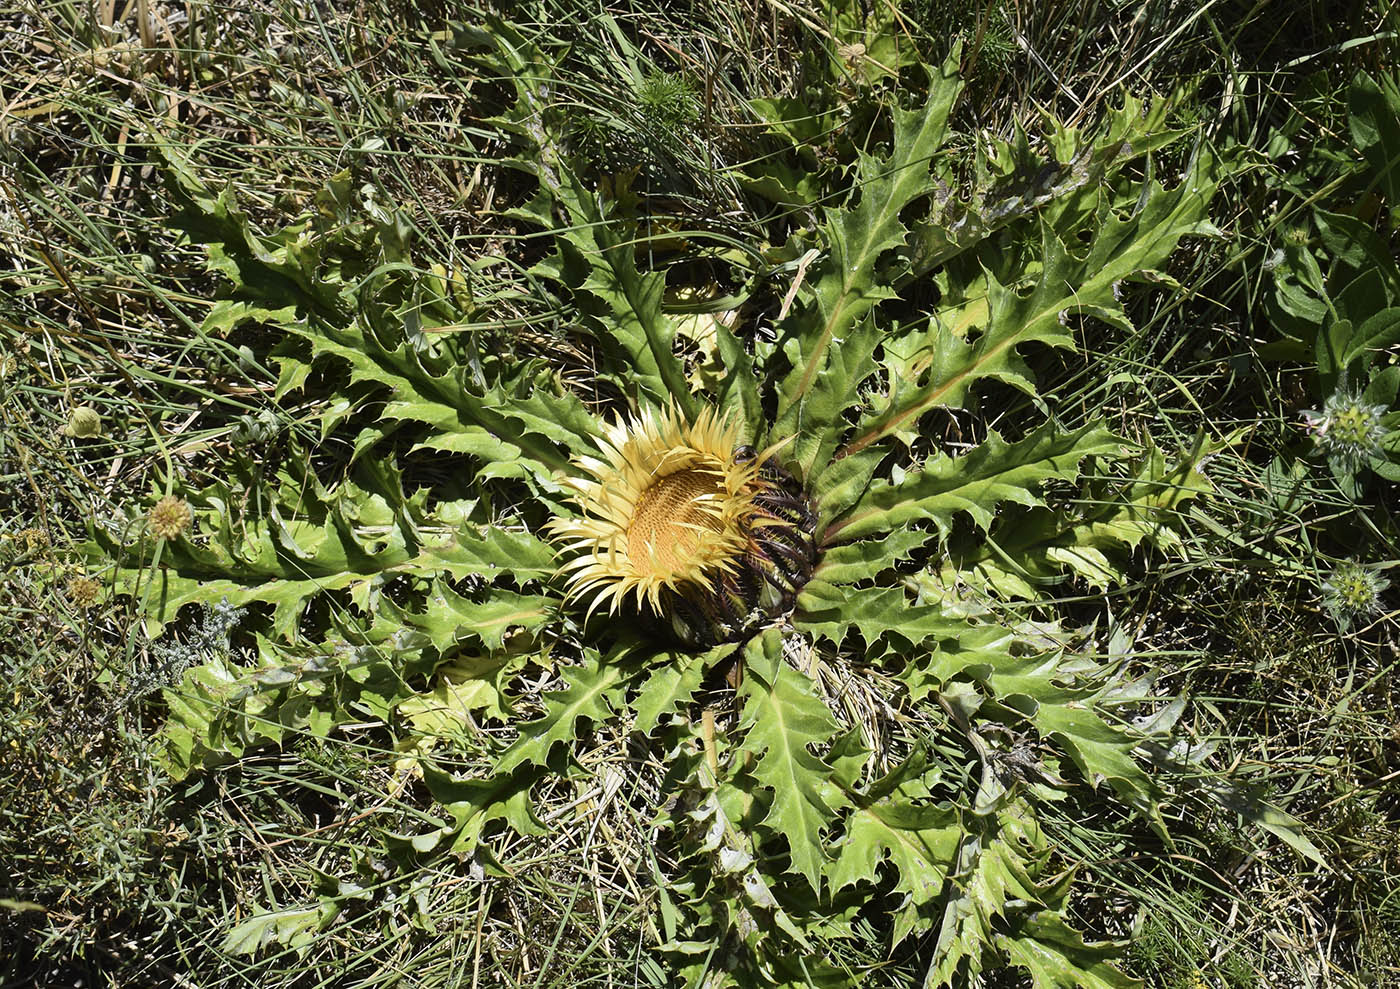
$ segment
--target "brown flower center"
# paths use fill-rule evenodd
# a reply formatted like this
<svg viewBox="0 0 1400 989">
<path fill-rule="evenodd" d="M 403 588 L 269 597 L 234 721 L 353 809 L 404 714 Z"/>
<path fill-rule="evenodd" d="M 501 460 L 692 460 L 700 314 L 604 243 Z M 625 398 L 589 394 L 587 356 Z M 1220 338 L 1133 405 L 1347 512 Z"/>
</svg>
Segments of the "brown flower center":
<svg viewBox="0 0 1400 989">
<path fill-rule="evenodd" d="M 688 557 L 696 550 L 701 530 L 721 532 L 722 522 L 716 509 L 718 501 L 727 496 L 721 473 L 691 468 L 664 477 L 652 484 L 639 498 L 627 531 L 627 555 L 634 565 L 648 569 L 659 575 L 681 573 L 691 565 Z"/>
</svg>

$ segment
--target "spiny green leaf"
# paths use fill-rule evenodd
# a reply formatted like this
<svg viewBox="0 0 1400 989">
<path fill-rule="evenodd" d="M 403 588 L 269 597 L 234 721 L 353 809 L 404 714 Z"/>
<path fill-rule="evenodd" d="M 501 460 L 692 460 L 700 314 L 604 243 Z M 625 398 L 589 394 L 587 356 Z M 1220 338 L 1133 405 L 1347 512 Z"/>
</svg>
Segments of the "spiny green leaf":
<svg viewBox="0 0 1400 989">
<path fill-rule="evenodd" d="M 895 530 L 918 521 L 932 521 L 940 534 L 947 534 L 955 514 L 965 510 L 984 531 L 990 524 L 997 505 L 1006 500 L 1025 505 L 1041 504 L 1033 489 L 1048 478 L 1073 479 L 1078 473 L 1080 461 L 1086 456 L 1118 453 L 1124 442 L 1098 423 L 1068 433 L 1050 422 L 1019 442 L 1007 444 L 994 432 L 968 454 L 955 458 L 940 454 L 929 459 L 919 471 L 894 481 L 876 481 L 856 509 L 827 530 L 827 542 L 845 541 Z"/>
<path fill-rule="evenodd" d="M 754 855 L 758 844 L 747 830 L 737 827 L 725 808 L 726 800 L 722 799 L 725 783 L 707 794 L 700 806 L 686 816 L 702 829 L 703 836 L 696 851 L 710 859 L 710 867 L 721 887 L 731 892 L 722 907 L 728 926 L 752 948 L 769 938 L 769 931 L 755 922 L 758 917 L 765 917 L 800 949 L 811 950 L 811 945 L 804 933 L 783 908 L 774 890 L 773 875 L 766 873 Z M 707 773 L 702 773 L 702 787 L 713 784 Z"/>
<path fill-rule="evenodd" d="M 327 928 L 341 912 L 339 905 L 329 899 L 315 907 L 259 913 L 233 927 L 224 938 L 221 949 L 232 954 L 253 955 L 262 947 L 272 944 L 284 944 L 294 948 L 302 948 L 310 944 L 318 932 Z"/>
<path fill-rule="evenodd" d="M 222 299 L 215 302 L 201 324 L 201 332 L 225 338 L 233 329 L 246 323 L 289 325 L 298 319 L 295 306 L 272 308 L 241 300 Z"/>
<path fill-rule="evenodd" d="M 495 773 L 483 778 L 457 778 L 442 771 L 427 762 L 423 766 L 424 782 L 433 796 L 453 816 L 453 824 L 430 834 L 406 840 L 420 850 L 430 850 L 447 838 L 453 838 L 452 850 L 459 854 L 470 854 L 476 849 L 486 825 L 498 820 L 504 821 L 519 835 L 541 835 L 547 832 L 534 815 L 529 799 L 529 787 L 536 777 L 528 771 Z"/>
<path fill-rule="evenodd" d="M 663 653 L 666 661 L 648 672 L 645 681 L 630 705 L 635 715 L 632 731 L 645 736 L 654 730 L 665 716 L 676 712 L 678 707 L 689 704 L 695 692 L 700 688 L 705 672 L 733 652 L 737 646 L 733 643 L 721 645 L 703 653 Z"/>
<path fill-rule="evenodd" d="M 578 185 L 567 199 L 576 225 L 568 234 L 580 244 L 591 269 L 587 280 L 581 288 L 608 306 L 612 317 L 607 338 L 623 346 L 630 361 L 620 382 L 626 387 L 640 386 L 652 402 L 665 407 L 673 403 L 692 416 L 696 406 L 685 379 L 683 366 L 674 353 L 674 327 L 660 312 L 665 280 L 664 273 L 638 271 L 633 241 L 623 238 L 597 209 L 591 196 Z"/>
<path fill-rule="evenodd" d="M 239 208 L 229 187 L 216 194 L 208 189 L 184 153 L 165 143 L 155 145 L 164 160 L 167 186 L 179 209 L 172 212 L 169 223 L 206 248 L 209 267 L 229 278 L 236 299 L 258 306 L 284 307 L 293 302 L 306 315 L 319 315 L 339 322 L 349 310 L 351 290 L 342 283 L 322 276 L 320 248 L 307 223 L 296 224 L 267 238 L 254 232 L 247 215 Z M 216 319 L 215 327 L 235 316 L 233 325 L 249 315 L 224 308 Z"/>
<path fill-rule="evenodd" d="M 1165 126 L 1174 105 L 1173 99 L 1157 99 L 1145 108 L 1142 102 L 1125 93 L 1123 105 L 1111 111 L 1105 124 L 1086 135 L 1045 115 L 1049 132 L 1038 150 L 1031 150 L 1025 133 L 1018 128 L 1015 142 L 1003 141 L 993 135 L 984 135 L 990 175 L 979 174 L 970 190 L 959 190 L 959 195 L 937 197 L 932 217 L 911 227 L 908 268 L 896 284 L 904 286 L 993 236 L 996 232 L 1038 213 L 1058 213 L 1053 225 L 1065 230 L 1067 213 L 1072 217 L 1092 205 L 1099 184 L 1127 161 L 1168 145 L 1187 133 Z M 1048 160 L 1040 156 L 1047 149 L 1050 153 Z"/>
<path fill-rule="evenodd" d="M 745 349 L 743 344 L 723 321 L 715 320 L 715 329 L 718 354 L 727 372 L 716 397 L 716 407 L 724 413 L 737 412 L 748 436 L 757 436 L 766 421 L 754 369 L 754 359 Z"/>
<path fill-rule="evenodd" d="M 934 963 L 928 974 L 925 985 L 951 985 L 986 968 L 995 959 L 987 956 L 993 952 L 1028 972 L 1036 989 L 1136 989 L 1140 984 L 1114 969 L 1106 960 L 1117 951 L 1114 945 L 1087 945 L 1065 923 L 1069 875 L 1040 879 L 1048 848 L 1036 823 L 1023 813 L 1008 811 L 998 815 L 995 828 L 969 839 L 964 848 L 957 883 L 959 893 L 946 907 Z"/>
<path fill-rule="evenodd" d="M 1086 944 L 1080 934 L 1071 929 L 1059 913 L 1041 909 L 1030 914 L 1020 921 L 1015 935 L 997 933 L 993 943 L 1010 963 L 1027 971 L 1031 978 L 1033 989 L 1141 989 L 1143 982 L 1127 976 L 1112 965 L 1109 960 L 1120 953 L 1121 946 L 1112 943 Z"/>
<path fill-rule="evenodd" d="M 1006 514 L 997 523 L 994 546 L 985 539 L 969 548 L 951 546 L 952 561 L 929 580 L 948 588 L 957 583 L 995 591 L 1007 597 L 1034 598 L 1044 593 L 1037 588 L 1060 585 L 1059 576 L 1067 569 L 1093 587 L 1103 588 L 1121 583 L 1125 553 L 1145 542 L 1162 551 L 1179 546 L 1184 504 L 1213 490 L 1212 482 L 1198 469 L 1201 462 L 1222 445 L 1202 442 L 1173 465 L 1149 437 L 1145 454 L 1126 479 L 1106 474 L 1089 478 L 1082 496 L 1063 510 L 1040 508 Z"/>
<path fill-rule="evenodd" d="M 814 277 L 805 304 L 787 322 L 788 343 L 783 348 L 793 368 L 781 383 L 775 434 L 783 436 L 811 430 L 828 443 L 830 433 L 842 429 L 841 411 L 825 401 L 822 408 L 807 408 L 808 394 L 832 366 L 829 358 L 878 302 L 891 296 L 891 290 L 875 285 L 875 268 L 883 252 L 903 244 L 907 233 L 899 218 L 900 210 L 930 189 L 929 164 L 946 139 L 948 115 L 961 87 L 956 74 L 956 51 L 932 81 L 926 105 L 913 111 L 893 110 L 893 146 L 888 158 L 859 154 L 859 202 L 853 207 L 826 210 L 822 230 L 828 253 Z M 862 360 L 848 365 L 835 365 L 831 393 L 848 394 L 860 384 L 847 376 L 864 371 Z"/>
<path fill-rule="evenodd" d="M 871 755 L 873 751 L 867 742 L 865 729 L 859 725 L 853 725 L 833 740 L 825 757 L 825 762 L 832 767 L 834 781 L 844 790 L 849 791 L 855 788 L 858 781 L 869 765 Z"/>
<path fill-rule="evenodd" d="M 1078 684 L 1073 674 L 1063 669 L 1063 654 L 1054 652 L 1018 656 L 1013 650 L 1015 637 L 998 628 L 989 639 L 978 644 L 975 666 L 959 660 L 960 669 L 948 666 L 940 655 L 926 671 L 947 680 L 962 674 L 987 684 L 996 700 L 1026 717 L 1042 737 L 1053 741 L 1069 755 L 1093 788 L 1106 780 L 1120 798 L 1161 828 L 1157 802 L 1161 793 L 1132 755 L 1143 738 L 1126 728 L 1109 723 L 1101 713 L 1101 683 Z M 976 637 L 968 636 L 970 645 Z"/>
<path fill-rule="evenodd" d="M 566 393 L 552 395 L 538 382 L 525 375 L 509 383 L 496 382 L 482 387 L 470 382 L 467 369 L 454 366 L 435 373 L 420 350 L 405 338 L 387 346 L 377 333 L 358 323 L 342 328 L 310 323 L 296 329 L 311 344 L 315 357 L 330 357 L 348 366 L 352 383 L 369 383 L 388 392 L 380 415 L 388 421 L 424 423 L 431 430 L 422 447 L 475 455 L 490 464 L 523 461 L 537 465 L 534 470 L 547 477 L 555 470 L 568 470 L 569 459 L 555 444 L 574 454 L 597 451 L 592 441 L 599 427 L 577 397 Z"/>
<path fill-rule="evenodd" d="M 1101 780 L 1106 781 L 1121 798 L 1159 828 L 1164 830 L 1157 809 L 1160 791 L 1134 759 L 1133 752 L 1139 742 L 1128 730 L 1109 724 L 1095 708 L 1094 698 L 1067 688 L 1056 689 L 1047 684 L 1031 695 L 1036 703 L 1031 720 L 1042 737 L 1049 738 L 1067 752 L 1092 786 L 1096 787 Z"/>
<path fill-rule="evenodd" d="M 163 729 L 163 759 L 169 772 L 178 779 L 198 767 L 218 764 L 258 746 L 281 744 L 288 735 L 308 734 L 324 738 L 339 723 L 367 718 L 388 720 L 396 705 L 413 694 L 406 679 L 425 674 L 418 651 L 405 646 L 393 653 L 373 643 L 353 644 L 337 638 L 294 650 L 258 636 L 255 660 L 244 667 L 219 657 L 186 671 L 179 684 L 164 690 L 169 714 Z"/>
<path fill-rule="evenodd" d="M 998 624 L 974 625 L 965 621 L 962 628 L 953 635 L 940 639 L 937 648 L 906 663 L 899 674 L 907 689 L 911 702 L 920 703 L 957 677 L 985 681 L 1006 664 L 1015 662 L 1013 652 L 1018 643 L 1016 631 Z"/>
<path fill-rule="evenodd" d="M 841 458 L 823 470 L 812 489 L 823 528 L 864 498 L 874 473 L 885 453 L 882 449 L 870 448 L 859 453 Z"/>
<path fill-rule="evenodd" d="M 820 891 L 827 860 L 821 832 L 834 818 L 845 800 L 831 779 L 832 771 L 808 746 L 826 744 L 836 732 L 837 725 L 825 704 L 816 694 L 809 680 L 782 661 L 782 638 L 774 629 L 750 643 L 745 655 L 751 661 L 739 693 L 743 710 L 740 730 L 744 736 L 737 750 L 755 757 L 751 773 L 758 783 L 773 790 L 772 805 L 762 824 L 771 833 L 786 837 L 790 848 L 791 870 L 803 876 L 814 891 Z M 763 668 L 770 679 L 759 676 L 758 669 Z"/>
<path fill-rule="evenodd" d="M 483 527 L 455 526 L 446 529 L 441 538 L 433 538 L 434 532 L 425 526 L 419 532 L 426 540 L 419 554 L 411 560 L 384 568 L 389 572 L 427 574 L 439 569 L 456 579 L 472 576 L 496 577 L 508 573 L 518 581 L 547 578 L 555 572 L 558 563 L 554 547 L 531 533 L 492 526 Z"/>
<path fill-rule="evenodd" d="M 929 606 L 911 606 L 903 587 L 858 589 L 830 584 L 820 579 L 812 579 L 798 596 L 793 620 L 795 627 L 840 644 L 848 630 L 855 627 L 870 646 L 891 631 L 915 645 L 929 638 L 954 638 L 969 627 L 964 619 L 949 616 L 940 608 Z"/>
<path fill-rule="evenodd" d="M 279 489 L 290 501 L 281 505 L 271 501 L 245 503 L 227 484 L 220 482 L 187 497 L 195 516 L 195 531 L 162 545 L 159 570 L 150 571 L 147 558 L 119 566 L 114 579 L 118 592 L 130 594 L 147 609 L 147 627 L 156 633 L 187 604 L 226 598 L 235 607 L 262 601 L 273 606 L 273 632 L 290 640 L 308 600 L 324 593 L 347 589 L 355 603 L 367 608 L 371 591 L 394 575 L 495 578 L 510 573 L 518 580 L 548 578 L 557 566 L 554 548 L 527 532 L 444 524 L 403 496 L 397 474 L 370 460 L 356 466 L 355 478 L 330 489 L 322 488 L 310 473 L 286 474 Z M 88 553 L 125 561 L 131 552 L 95 527 Z M 154 552 L 149 542 L 131 548 Z"/>
<path fill-rule="evenodd" d="M 611 656 L 606 659 L 594 650 L 585 650 L 584 664 L 569 669 L 566 686 L 562 690 L 545 695 L 545 716 L 521 727 L 519 737 L 499 758 L 495 770 L 498 774 L 508 773 L 523 765 L 530 764 L 542 766 L 547 762 L 552 747 L 557 743 L 573 741 L 578 733 L 577 722 L 582 718 L 598 724 L 612 719 L 622 705 L 622 671 L 619 659 Z"/>
<path fill-rule="evenodd" d="M 814 572 L 813 577 L 832 584 L 847 584 L 876 578 L 882 570 L 896 565 L 934 537 L 931 532 L 910 528 L 892 532 L 877 540 L 854 542 L 836 546 L 826 551 Z"/>
<path fill-rule="evenodd" d="M 509 119 L 513 130 L 534 147 L 517 164 L 538 178 L 542 196 L 523 216 L 551 227 L 550 202 L 567 212 L 569 226 L 555 229 L 560 255 L 539 265 L 536 272 L 560 282 L 594 305 L 584 307 L 605 320 L 606 331 L 598 335 L 601 346 L 622 348 L 628 360 L 610 375 L 626 390 L 657 406 L 677 405 L 689 418 L 697 411 L 681 363 L 674 354 L 674 327 L 660 312 L 665 279 L 662 273 L 638 271 L 634 244 L 606 214 L 602 201 L 573 171 L 559 141 L 560 127 L 544 89 L 550 84 L 554 66 L 533 46 L 507 25 L 496 20 L 492 36 L 498 59 L 506 65 L 518 98 Z"/>
<path fill-rule="evenodd" d="M 1030 341 L 1070 349 L 1074 342 L 1061 321 L 1064 313 L 1087 313 L 1126 327 L 1127 318 L 1113 292 L 1118 282 L 1158 268 L 1170 255 L 1182 237 L 1216 232 L 1203 216 L 1215 186 L 1213 159 L 1203 152 L 1175 191 L 1169 193 L 1153 183 L 1141 210 L 1124 219 L 1105 206 L 1092 230 L 1095 240 L 1083 256 L 1072 253 L 1049 226 L 1042 227 L 1043 262 L 1039 278 L 1029 294 L 1021 294 L 1015 286 L 1004 286 L 988 273 L 988 294 L 982 332 L 969 344 L 952 329 L 958 318 L 951 313 L 934 321 L 929 330 L 922 378 L 892 374 L 892 389 L 879 412 L 862 422 L 843 452 L 856 453 L 885 436 L 914 429 L 920 416 L 934 407 L 961 405 L 969 387 L 980 378 L 995 377 L 1036 395 L 1035 382 L 1016 348 Z"/>
<path fill-rule="evenodd" d="M 851 329 L 846 339 L 832 349 L 823 373 L 808 391 L 791 426 L 794 439 L 790 456 L 797 466 L 799 475 L 811 481 L 824 472 L 839 444 L 845 410 L 855 404 L 860 384 L 877 369 L 874 354 L 881 335 L 873 320 L 865 319 Z M 780 422 L 778 429 L 785 429 L 787 424 Z"/>
<path fill-rule="evenodd" d="M 1045 854 L 1045 840 L 1034 820 L 1024 814 L 1001 813 L 985 832 L 968 832 L 959 851 L 959 863 L 954 877 L 955 891 L 944 911 L 933 964 L 924 983 L 931 986 L 953 984 L 964 961 L 969 974 L 976 974 L 985 966 L 984 954 L 991 946 L 998 923 L 1006 913 L 1009 902 L 1035 909 L 1047 899 L 1056 900 L 1054 888 L 1047 890 L 1037 885 L 1036 878 Z"/>
<path fill-rule="evenodd" d="M 386 599 L 379 601 L 376 620 L 395 627 L 416 629 L 424 633 L 435 648 L 442 654 L 460 643 L 478 641 L 489 650 L 502 649 L 506 634 L 519 627 L 531 632 L 543 626 L 559 608 L 558 599 L 536 595 L 529 595 L 493 588 L 478 601 L 462 597 L 440 580 L 433 582 L 423 608 L 401 608 Z"/>
<path fill-rule="evenodd" d="M 415 731 L 429 739 L 439 738 L 460 739 L 463 732 L 475 724 L 472 716 L 479 712 L 488 717 L 504 720 L 507 716 L 507 704 L 504 697 L 504 679 L 529 661 L 529 654 L 500 651 L 486 655 L 461 656 L 438 668 L 434 674 L 434 682 L 430 691 L 415 694 L 397 706 L 398 714 L 410 723 Z M 418 746 L 420 752 L 431 746 Z"/>
<path fill-rule="evenodd" d="M 420 510 L 406 501 L 393 474 L 368 465 L 357 472 L 357 479 L 327 490 L 314 481 L 286 485 L 289 503 L 261 502 L 262 513 L 239 518 L 236 507 L 243 501 L 227 484 L 220 482 L 188 498 L 195 517 L 194 531 L 161 545 L 161 567 L 153 573 L 145 570 L 146 558 L 119 568 L 115 579 L 119 592 L 131 594 L 146 608 L 148 628 L 158 629 L 188 603 L 226 598 L 236 606 L 260 600 L 274 605 L 274 630 L 289 637 L 307 599 L 324 591 L 349 588 L 363 592 L 369 582 L 387 567 L 405 564 L 419 554 L 419 539 L 414 518 Z M 127 555 L 105 532 L 94 528 L 95 548 L 121 560 Z M 148 542 L 134 548 L 154 553 Z"/>
<path fill-rule="evenodd" d="M 907 909 L 921 910 L 940 896 L 956 862 L 965 829 L 955 808 L 947 804 L 929 804 L 926 798 L 919 802 L 898 791 L 858 807 L 845 817 L 846 836 L 838 846 L 830 874 L 833 895 L 854 884 L 875 882 L 880 863 L 887 859 L 896 876 L 892 892 L 908 897 Z M 897 933 L 894 943 L 902 939 Z"/>
<path fill-rule="evenodd" d="M 946 691 L 953 680 L 974 680 L 983 685 L 1000 706 L 1025 718 L 1043 738 L 1053 741 L 1068 754 L 1093 788 L 1105 780 L 1121 798 L 1160 829 L 1159 789 L 1136 761 L 1134 753 L 1143 740 L 1139 734 L 1110 722 L 1102 715 L 1103 689 L 1102 682 L 1081 682 L 1066 668 L 1063 653 L 1039 651 L 1027 655 L 1028 645 L 1019 642 L 1014 631 L 997 625 L 971 626 L 941 642 L 939 649 L 906 664 L 900 674 L 915 701 L 935 691 Z"/>
</svg>

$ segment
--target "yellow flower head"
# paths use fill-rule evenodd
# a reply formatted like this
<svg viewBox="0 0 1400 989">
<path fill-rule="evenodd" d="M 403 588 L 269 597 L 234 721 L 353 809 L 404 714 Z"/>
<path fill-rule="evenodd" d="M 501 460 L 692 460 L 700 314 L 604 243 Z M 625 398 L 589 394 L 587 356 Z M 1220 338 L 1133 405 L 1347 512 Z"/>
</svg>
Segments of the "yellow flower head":
<svg viewBox="0 0 1400 989">
<path fill-rule="evenodd" d="M 768 485 L 759 477 L 762 458 L 735 459 L 738 427 L 711 410 L 702 411 L 693 424 L 686 424 L 673 409 L 663 413 L 645 412 L 629 423 L 619 420 L 606 431 L 603 460 L 588 458 L 578 463 L 590 477 L 569 481 L 584 517 L 554 521 L 550 530 L 566 554 L 583 552 L 564 566 L 571 596 L 593 595 L 588 612 L 605 607 L 613 614 L 630 594 L 660 614 L 663 591 L 714 593 L 725 575 L 735 573 L 749 549 L 754 528 L 767 524 L 766 514 L 754 501 Z"/>
</svg>

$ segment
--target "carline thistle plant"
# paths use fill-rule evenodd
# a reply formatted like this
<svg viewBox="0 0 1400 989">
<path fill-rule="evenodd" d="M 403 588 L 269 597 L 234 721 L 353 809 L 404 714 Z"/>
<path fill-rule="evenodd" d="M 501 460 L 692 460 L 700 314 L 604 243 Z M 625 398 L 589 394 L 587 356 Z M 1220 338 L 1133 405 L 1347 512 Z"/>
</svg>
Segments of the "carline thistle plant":
<svg viewBox="0 0 1400 989">
<path fill-rule="evenodd" d="M 343 280 L 342 272 L 380 270 L 400 234 L 371 218 L 302 248 L 315 217 L 265 236 L 181 159 L 168 162 L 181 228 L 209 239 L 210 269 L 239 282 L 209 317 L 211 329 L 271 318 L 289 339 L 277 352 L 287 390 L 344 382 L 321 428 L 354 438 L 355 458 L 340 480 L 325 480 L 293 442 L 276 470 L 245 469 L 238 482 L 265 496 L 246 499 L 224 478 L 151 515 L 161 546 L 106 544 L 120 593 L 140 591 L 159 552 L 161 593 L 148 597 L 155 622 L 221 596 L 243 609 L 257 657 L 211 656 L 172 688 L 166 735 L 172 772 L 187 774 L 305 731 L 326 734 L 373 714 L 406 739 L 443 824 L 413 840 L 413 854 L 492 858 L 494 847 L 563 823 L 534 807 L 544 791 L 584 784 L 597 753 L 646 748 L 647 839 L 669 900 L 665 941 L 647 945 L 685 985 L 855 985 L 890 958 L 917 955 L 929 985 L 962 984 L 995 965 L 1022 966 L 1037 984 L 1128 989 L 1135 984 L 1104 961 L 1114 946 L 1086 943 L 1071 925 L 1066 863 L 1039 823 L 1040 804 L 1057 786 L 1103 788 L 1160 827 L 1159 788 L 1136 759 L 1142 737 L 1113 712 L 1116 669 L 1081 653 L 1078 638 L 999 610 L 999 599 L 1029 600 L 1071 575 L 1106 584 L 1179 514 L 1155 495 L 1172 476 L 1183 500 L 1209 485 L 1091 419 L 1071 426 L 1031 413 L 959 454 L 939 448 L 923 417 L 947 409 L 975 416 L 983 385 L 1021 390 L 1041 403 L 1035 355 L 1075 349 L 1075 313 L 1124 327 L 1130 318 L 1114 287 L 1162 267 L 1181 238 L 1214 233 L 1204 211 L 1216 183 L 1215 161 L 1204 151 L 1173 189 L 1124 177 L 1121 164 L 1148 151 L 1165 117 L 1130 101 L 1092 134 L 1054 125 L 1065 159 L 1081 163 L 1035 197 L 963 204 L 930 193 L 964 184 L 949 119 L 961 91 L 956 56 L 933 70 L 918 106 L 889 108 L 889 143 L 858 152 L 852 189 L 830 189 L 810 240 L 813 260 L 771 335 L 749 325 L 715 326 L 719 371 L 697 384 L 666 300 L 668 271 L 648 269 L 636 248 L 639 219 L 571 168 L 549 60 L 508 25 L 493 21 L 487 63 L 515 92 L 498 124 L 520 144 L 511 166 L 537 182 L 536 195 L 513 213 L 553 243 L 531 274 L 589 342 L 597 388 L 586 399 L 535 360 L 478 349 L 478 334 L 419 332 L 464 322 L 444 283 L 400 266 L 374 281 Z M 400 456 L 454 457 L 458 484 L 405 493 Z M 1080 483 L 1126 493 L 1067 507 L 1047 503 L 1044 486 Z M 772 288 L 736 263 L 731 280 L 756 296 Z M 434 751 L 469 745 L 474 760 L 435 761 Z M 937 314 L 913 285 L 938 285 Z M 385 243 L 383 257 L 361 258 L 365 244 Z M 592 411 L 603 395 L 612 423 Z M 628 614 L 642 623 L 588 620 Z"/>
</svg>

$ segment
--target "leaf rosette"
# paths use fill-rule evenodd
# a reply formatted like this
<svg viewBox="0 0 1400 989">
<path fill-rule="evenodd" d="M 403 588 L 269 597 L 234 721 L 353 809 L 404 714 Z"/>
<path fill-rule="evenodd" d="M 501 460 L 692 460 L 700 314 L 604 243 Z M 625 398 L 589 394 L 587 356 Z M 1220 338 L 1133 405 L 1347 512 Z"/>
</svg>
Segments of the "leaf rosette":
<svg viewBox="0 0 1400 989">
<path fill-rule="evenodd" d="M 552 62 L 502 22 L 482 58 L 512 89 L 496 125 L 514 137 L 535 195 L 511 213 L 553 243 L 511 302 L 575 315 L 568 337 L 594 354 L 586 388 L 562 380 L 543 350 L 462 331 L 468 286 L 442 270 L 407 266 L 401 228 L 373 215 L 306 242 L 315 217 L 274 235 L 259 234 L 226 195 L 208 193 L 188 162 L 167 163 L 179 222 L 233 286 L 204 327 L 218 336 L 252 325 L 278 332 L 279 399 L 337 381 L 319 422 L 349 450 L 341 480 L 321 481 L 311 452 L 285 445 L 283 465 L 186 493 L 195 527 L 165 545 L 100 532 L 95 542 L 157 626 L 185 604 L 224 597 L 251 609 L 256 657 L 197 667 L 171 695 L 171 766 L 185 773 L 300 732 L 327 734 L 370 717 L 418 772 L 449 818 L 429 834 L 385 839 L 417 856 L 449 850 L 487 860 L 500 833 L 539 834 L 535 801 L 547 779 L 573 786 L 592 754 L 625 738 L 659 755 L 652 819 L 661 935 L 652 947 L 693 984 L 855 984 L 862 972 L 837 962 L 859 919 L 943 985 L 1000 964 L 1022 965 L 1039 985 L 1132 985 L 1067 923 L 1069 877 L 1037 822 L 1037 807 L 1072 787 L 1101 785 L 1154 822 L 1159 791 L 1134 754 L 1144 739 L 1116 709 L 1143 703 L 1054 620 L 1051 592 L 1069 578 L 1112 587 L 1141 543 L 1169 546 L 1178 503 L 1208 490 L 1192 458 L 1175 467 L 1093 421 L 1063 426 L 1037 388 L 1036 354 L 1074 351 L 1073 319 L 1129 326 L 1122 285 L 1155 280 L 1182 237 L 1205 235 L 1216 164 L 1203 149 L 1175 188 L 1125 179 L 1122 165 L 1165 141 L 1161 114 L 1131 102 L 1092 133 L 1050 124 L 1058 166 L 1029 193 L 1008 188 L 1024 148 L 999 143 L 966 202 L 946 192 L 966 184 L 948 119 L 960 92 L 956 59 L 930 72 L 925 101 L 890 111 L 888 143 L 856 153 L 851 185 L 823 195 L 812 256 L 745 271 L 759 253 L 731 259 L 749 295 L 786 274 L 789 305 L 763 329 L 714 320 L 705 375 L 688 374 L 684 316 L 666 308 L 667 271 L 639 266 L 638 222 L 625 201 L 571 168 L 566 123 L 548 99 Z M 976 424 L 976 442 L 958 452 L 934 442 L 930 423 L 951 413 Z M 982 396 L 1026 397 L 1005 437 L 987 427 Z M 484 752 L 470 774 L 433 763 L 446 742 Z M 455 467 L 408 492 L 404 476 L 429 453 Z M 1017 597 L 1042 606 L 1041 621 L 1000 606 Z M 1094 493 L 1082 506 L 1063 495 L 1079 483 Z"/>
</svg>

